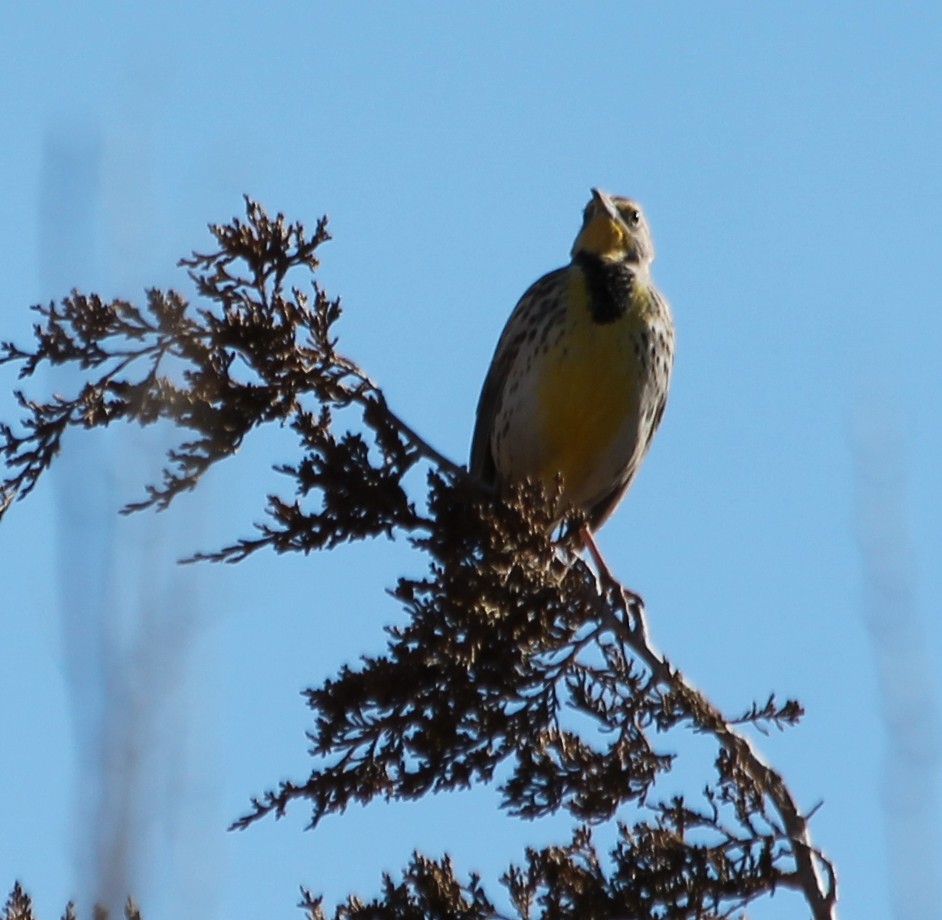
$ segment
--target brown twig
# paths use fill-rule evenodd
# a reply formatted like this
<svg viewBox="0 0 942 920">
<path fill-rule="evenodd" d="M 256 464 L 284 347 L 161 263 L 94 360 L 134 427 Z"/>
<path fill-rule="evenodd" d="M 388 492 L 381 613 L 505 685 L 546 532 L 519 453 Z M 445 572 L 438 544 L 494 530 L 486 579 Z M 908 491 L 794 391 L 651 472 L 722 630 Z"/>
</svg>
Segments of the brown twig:
<svg viewBox="0 0 942 920">
<path fill-rule="evenodd" d="M 608 579 L 604 587 L 612 601 L 608 623 L 611 628 L 649 668 L 655 681 L 681 696 L 702 725 L 714 735 L 719 743 L 747 773 L 757 787 L 773 804 L 781 820 L 785 835 L 791 844 L 796 869 L 793 885 L 803 893 L 811 909 L 814 920 L 836 920 L 837 882 L 835 870 L 829 859 L 812 843 L 807 817 L 801 813 L 782 776 L 765 762 L 747 738 L 733 729 L 729 720 L 675 668 L 651 643 L 642 599 L 619 584 Z"/>
</svg>

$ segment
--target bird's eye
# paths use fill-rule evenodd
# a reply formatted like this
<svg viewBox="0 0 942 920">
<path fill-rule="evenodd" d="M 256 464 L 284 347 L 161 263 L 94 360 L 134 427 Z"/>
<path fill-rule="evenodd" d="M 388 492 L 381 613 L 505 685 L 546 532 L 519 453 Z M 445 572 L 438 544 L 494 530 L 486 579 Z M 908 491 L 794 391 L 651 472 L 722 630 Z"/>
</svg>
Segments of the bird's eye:
<svg viewBox="0 0 942 920">
<path fill-rule="evenodd" d="M 639 210 L 635 208 L 628 208 L 625 214 L 626 221 L 632 228 L 636 228 L 640 226 L 641 222 L 641 215 Z"/>
</svg>

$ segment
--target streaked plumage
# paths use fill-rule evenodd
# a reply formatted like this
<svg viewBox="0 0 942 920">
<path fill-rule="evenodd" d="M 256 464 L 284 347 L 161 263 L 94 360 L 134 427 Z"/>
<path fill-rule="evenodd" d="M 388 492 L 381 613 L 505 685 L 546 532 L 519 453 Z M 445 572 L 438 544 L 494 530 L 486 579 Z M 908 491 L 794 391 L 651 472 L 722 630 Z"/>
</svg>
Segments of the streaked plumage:
<svg viewBox="0 0 942 920">
<path fill-rule="evenodd" d="M 593 190 L 568 266 L 553 271 L 536 281 L 521 298 L 503 330 L 480 396 L 471 453 L 470 471 L 486 483 L 499 486 L 530 477 L 552 484 L 559 473 L 563 476 L 562 515 L 569 507 L 585 511 L 591 531 L 599 527 L 617 506 L 635 475 L 660 422 L 667 399 L 674 351 L 674 327 L 668 304 L 653 284 L 649 268 L 655 254 L 643 212 L 635 202 Z"/>
</svg>

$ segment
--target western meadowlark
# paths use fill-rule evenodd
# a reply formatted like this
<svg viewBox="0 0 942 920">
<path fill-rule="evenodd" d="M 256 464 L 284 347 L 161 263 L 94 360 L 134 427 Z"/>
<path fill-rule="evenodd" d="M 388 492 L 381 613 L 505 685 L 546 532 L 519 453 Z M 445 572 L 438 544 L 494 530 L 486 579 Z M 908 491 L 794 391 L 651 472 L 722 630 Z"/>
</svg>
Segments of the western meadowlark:
<svg viewBox="0 0 942 920">
<path fill-rule="evenodd" d="M 609 574 L 591 536 L 620 502 L 636 473 L 662 417 L 667 398 L 674 351 L 674 327 L 668 303 L 654 285 L 649 271 L 655 251 L 643 212 L 636 202 L 593 189 L 571 252 L 571 263 L 538 279 L 521 298 L 503 330 L 481 392 L 472 444 L 470 469 L 482 482 L 497 487 L 531 477 L 552 487 L 558 475 L 562 477 L 560 517 L 573 508 L 587 516 L 582 536 L 605 575 Z"/>
</svg>

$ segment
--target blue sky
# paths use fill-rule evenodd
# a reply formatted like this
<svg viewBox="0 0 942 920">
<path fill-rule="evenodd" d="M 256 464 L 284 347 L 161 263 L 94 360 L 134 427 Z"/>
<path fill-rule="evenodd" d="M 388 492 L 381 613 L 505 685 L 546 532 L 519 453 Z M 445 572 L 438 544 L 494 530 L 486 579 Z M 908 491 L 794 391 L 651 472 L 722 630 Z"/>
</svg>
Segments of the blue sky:
<svg viewBox="0 0 942 920">
<path fill-rule="evenodd" d="M 398 412 L 450 457 L 465 459 L 479 387 L 504 319 L 529 282 L 565 261 L 590 185 L 638 198 L 645 205 L 658 250 L 654 276 L 672 302 L 679 334 L 676 372 L 664 425 L 631 494 L 599 538 L 613 568 L 646 597 L 656 642 L 710 696 L 733 712 L 770 693 L 800 698 L 809 711 L 801 727 L 759 742 L 806 808 L 822 800 L 812 831 L 840 869 L 843 916 L 891 916 L 891 901 L 912 917 L 938 871 L 940 606 L 942 321 L 937 288 L 942 219 L 942 12 L 936 4 L 466 4 L 280 4 L 86 3 L 5 4 L 0 59 L 0 249 L 5 267 L 0 339 L 28 340 L 31 304 L 80 288 L 138 298 L 147 285 L 187 287 L 175 259 L 209 244 L 205 225 L 239 213 L 243 193 L 310 225 L 326 210 L 335 239 L 323 251 L 322 283 L 345 302 L 340 343 L 373 374 Z M 353 810 L 303 834 L 304 808 L 236 835 L 224 829 L 254 795 L 281 778 L 306 776 L 304 688 L 382 643 L 381 627 L 400 615 L 383 589 L 422 563 L 400 543 L 349 547 L 311 558 L 260 556 L 236 567 L 175 567 L 174 559 L 248 533 L 293 446 L 284 431 L 263 432 L 167 514 L 117 518 L 166 447 L 166 432 L 120 430 L 71 439 L 59 470 L 1 523 L 0 728 L 6 750 L 0 761 L 0 887 L 22 879 L 46 918 L 80 896 L 100 845 L 90 828 L 102 782 L 135 790 L 133 809 L 115 818 L 114 859 L 133 878 L 147 917 L 294 917 L 298 888 L 367 895 L 417 847 L 495 879 L 525 844 L 563 838 L 565 822 L 522 824 L 500 815 L 493 790 Z M 102 765 L 101 713 L 129 728 L 110 748 L 125 754 Z M 758 919 L 795 917 L 796 901 L 783 892 L 751 912 Z M 12 373 L 0 369 L 2 417 L 14 416 Z"/>
</svg>

